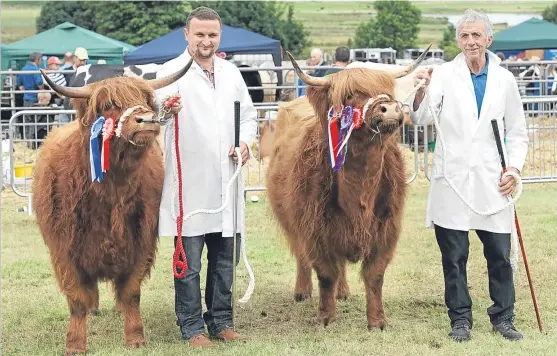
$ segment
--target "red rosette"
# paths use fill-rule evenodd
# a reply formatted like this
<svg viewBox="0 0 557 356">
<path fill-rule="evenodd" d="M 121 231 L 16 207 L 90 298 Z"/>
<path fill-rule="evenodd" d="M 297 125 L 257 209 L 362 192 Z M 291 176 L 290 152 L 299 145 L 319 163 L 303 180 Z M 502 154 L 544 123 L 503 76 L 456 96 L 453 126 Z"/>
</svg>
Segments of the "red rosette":
<svg viewBox="0 0 557 356">
<path fill-rule="evenodd" d="M 115 131 L 115 123 L 113 117 L 109 117 L 105 119 L 102 130 L 103 143 L 102 150 L 101 163 L 102 171 L 105 172 L 107 171 L 109 167 L 110 145 L 110 138 L 114 135 Z"/>
<path fill-rule="evenodd" d="M 354 125 L 354 129 L 359 129 L 361 126 L 363 122 L 363 119 L 362 108 L 358 107 L 354 107 L 353 121 Z"/>
</svg>

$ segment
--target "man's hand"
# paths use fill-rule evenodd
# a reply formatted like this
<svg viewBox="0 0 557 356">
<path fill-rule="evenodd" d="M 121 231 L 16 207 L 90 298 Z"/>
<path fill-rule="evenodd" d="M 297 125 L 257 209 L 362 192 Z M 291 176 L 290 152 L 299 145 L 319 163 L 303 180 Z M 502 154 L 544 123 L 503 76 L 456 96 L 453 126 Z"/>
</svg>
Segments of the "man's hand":
<svg viewBox="0 0 557 356">
<path fill-rule="evenodd" d="M 414 111 L 416 111 L 419 107 L 424 98 L 426 89 L 430 82 L 433 69 L 434 68 L 430 68 L 426 71 L 422 70 L 417 73 L 414 78 L 414 85 L 417 85 L 423 78 L 425 81 L 425 83 L 416 93 L 414 101 L 413 106 Z"/>
<path fill-rule="evenodd" d="M 249 157 L 249 153 L 247 144 L 245 142 L 241 141 L 240 142 L 240 150 L 242 157 L 242 166 L 246 163 Z M 229 151 L 229 156 L 232 156 L 233 161 L 236 165 L 238 161 L 236 154 L 235 149 L 235 148 L 236 147 L 232 146 Z"/>
<path fill-rule="evenodd" d="M 499 186 L 501 193 L 505 196 L 509 196 L 513 194 L 515 190 L 517 182 L 516 183 L 515 177 L 511 176 L 507 176 L 500 180 Z M 519 174 L 519 170 L 513 167 L 509 167 L 506 171 L 512 171 L 518 174 Z"/>
<path fill-rule="evenodd" d="M 178 114 L 182 108 L 181 102 L 181 98 L 179 94 L 177 94 L 178 98 L 173 104 L 170 108 L 171 112 L 174 114 Z M 166 107 L 168 100 L 164 102 L 165 107 Z"/>
</svg>

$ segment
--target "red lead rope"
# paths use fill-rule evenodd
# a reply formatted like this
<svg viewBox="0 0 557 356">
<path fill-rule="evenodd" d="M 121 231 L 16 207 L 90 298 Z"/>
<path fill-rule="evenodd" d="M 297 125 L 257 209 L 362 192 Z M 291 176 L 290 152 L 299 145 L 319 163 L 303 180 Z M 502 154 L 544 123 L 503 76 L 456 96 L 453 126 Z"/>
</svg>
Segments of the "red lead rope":
<svg viewBox="0 0 557 356">
<path fill-rule="evenodd" d="M 177 240 L 173 260 L 173 273 L 176 279 L 180 279 L 184 277 L 188 268 L 186 255 L 183 248 L 182 239 L 183 209 L 182 190 L 182 176 L 180 156 L 179 145 L 179 125 L 178 114 L 175 114 L 174 123 L 175 135 L 174 140 L 176 155 L 177 166 L 179 206 L 179 215 L 177 218 Z M 172 98 L 166 105 L 167 109 L 171 107 L 178 98 Z M 178 269 L 182 270 L 178 273 Z"/>
</svg>

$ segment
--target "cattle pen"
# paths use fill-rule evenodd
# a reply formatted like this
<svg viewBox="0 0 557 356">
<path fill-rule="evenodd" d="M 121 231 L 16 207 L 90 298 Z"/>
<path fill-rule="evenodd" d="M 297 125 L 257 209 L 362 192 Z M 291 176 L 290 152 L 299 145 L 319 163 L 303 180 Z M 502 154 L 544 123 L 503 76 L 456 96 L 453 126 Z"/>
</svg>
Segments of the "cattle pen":
<svg viewBox="0 0 557 356">
<path fill-rule="evenodd" d="M 257 142 L 252 148 L 252 157 L 244 168 L 246 206 L 247 252 L 258 284 L 250 301 L 237 312 L 237 328 L 249 337 L 249 342 L 223 346 L 203 352 L 208 355 L 227 353 L 233 355 L 335 355 L 374 354 L 381 355 L 510 354 L 551 355 L 557 347 L 557 274 L 557 246 L 555 242 L 557 221 L 557 95 L 522 96 L 530 142 L 523 173 L 524 192 L 517 205 L 546 333 L 538 333 L 523 265 L 519 267 L 516 279 L 516 325 L 526 336 L 521 344 L 503 341 L 492 334 L 486 311 L 490 304 L 485 265 L 479 240 L 471 233 L 468 274 L 474 317 L 473 341 L 465 345 L 452 343 L 446 336 L 449 331 L 443 297 L 443 279 L 441 263 L 433 232 L 424 227 L 426 200 L 435 140 L 434 127 L 405 125 L 400 132 L 400 145 L 405 155 L 409 193 L 406 202 L 402 234 L 394 259 L 385 276 L 384 293 L 385 311 L 389 325 L 386 331 L 370 333 L 365 329 L 365 292 L 355 264 L 348 267 L 348 281 L 352 294 L 347 300 L 338 303 L 338 319 L 327 328 L 320 328 L 312 321 L 317 305 L 317 286 L 313 291 L 313 299 L 295 304 L 293 294 L 296 265 L 271 214 L 265 195 L 265 176 L 268 160 L 263 150 L 266 131 L 271 131 L 279 103 L 273 100 L 257 104 L 259 125 Z M 2 161 L 3 189 L 1 194 L 2 220 L 2 355 L 32 354 L 37 355 L 60 354 L 68 322 L 65 298 L 58 292 L 47 252 L 35 223 L 31 203 L 32 199 L 31 182 L 34 163 L 46 134 L 60 126 L 60 114 L 74 115 L 74 111 L 57 108 L 20 108 L 8 106 L 1 109 L 10 113 L 8 120 L 2 122 L 3 141 L 6 145 Z M 145 282 L 141 300 L 147 343 L 145 349 L 129 350 L 121 340 L 122 317 L 115 311 L 110 284 L 100 284 L 100 314 L 89 319 L 90 341 L 89 354 L 98 355 L 181 355 L 190 351 L 181 339 L 175 323 L 172 267 L 173 241 L 161 238 L 156 264 L 150 279 Z M 239 292 L 245 290 L 250 277 L 240 262 L 237 279 Z M 296 89 L 295 82 L 285 81 L 284 86 L 272 89 Z M 202 273 L 201 286 L 206 282 Z"/>
</svg>

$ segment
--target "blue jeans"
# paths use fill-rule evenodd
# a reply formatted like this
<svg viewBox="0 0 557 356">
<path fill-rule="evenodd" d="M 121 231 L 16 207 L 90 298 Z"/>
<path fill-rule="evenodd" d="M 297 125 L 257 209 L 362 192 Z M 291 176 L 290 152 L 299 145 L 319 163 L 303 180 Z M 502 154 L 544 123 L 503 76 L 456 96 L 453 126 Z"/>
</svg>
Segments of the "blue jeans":
<svg viewBox="0 0 557 356">
<path fill-rule="evenodd" d="M 183 279 L 174 278 L 175 292 L 175 310 L 177 317 L 177 323 L 181 330 L 182 339 L 188 339 L 204 332 L 204 324 L 206 324 L 210 335 L 217 334 L 226 328 L 233 328 L 232 317 L 232 293 L 233 271 L 232 259 L 233 251 L 233 237 L 222 237 L 221 233 L 213 233 L 204 235 L 191 237 L 182 237 L 182 243 L 187 259 L 188 269 Z M 207 244 L 207 272 L 205 292 L 205 303 L 208 311 L 202 314 L 200 283 L 201 259 L 203 248 Z M 239 262 L 240 250 L 240 234 L 237 234 L 236 266 Z M 176 246 L 177 238 L 175 237 L 174 246 Z"/>
</svg>

